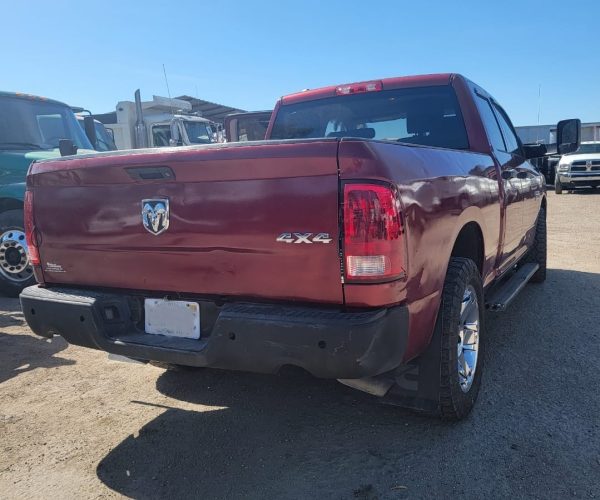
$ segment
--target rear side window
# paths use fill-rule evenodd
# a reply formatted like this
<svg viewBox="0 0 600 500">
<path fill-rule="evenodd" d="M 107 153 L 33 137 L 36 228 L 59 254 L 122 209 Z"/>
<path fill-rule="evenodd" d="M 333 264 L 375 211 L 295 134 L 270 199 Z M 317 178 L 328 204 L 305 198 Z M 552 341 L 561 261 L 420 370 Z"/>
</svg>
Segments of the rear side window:
<svg viewBox="0 0 600 500">
<path fill-rule="evenodd" d="M 271 139 L 288 139 L 334 137 L 356 137 L 455 149 L 469 149 L 468 139 L 462 115 L 454 90 L 449 86 L 407 88 L 339 96 L 281 106 L 278 111 L 271 135 Z"/>
<path fill-rule="evenodd" d="M 494 150 L 502 151 L 506 151 L 506 146 L 503 139 L 500 127 L 492 109 L 489 101 L 481 96 L 477 95 L 476 101 L 479 112 L 482 119 L 489 139 Z"/>
</svg>

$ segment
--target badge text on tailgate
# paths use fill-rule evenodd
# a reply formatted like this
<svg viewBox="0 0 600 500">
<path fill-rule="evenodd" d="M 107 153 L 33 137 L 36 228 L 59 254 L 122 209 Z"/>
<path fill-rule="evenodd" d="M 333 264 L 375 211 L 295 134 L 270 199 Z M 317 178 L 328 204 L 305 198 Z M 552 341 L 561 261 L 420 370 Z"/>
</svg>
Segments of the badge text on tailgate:
<svg viewBox="0 0 600 500">
<path fill-rule="evenodd" d="M 332 238 L 330 237 L 329 233 L 295 233 L 288 232 L 290 233 L 283 233 L 278 236 L 276 240 L 278 242 L 289 243 L 293 243 L 297 244 L 304 243 L 310 244 L 315 243 L 322 243 L 326 244 L 331 242 Z"/>
</svg>

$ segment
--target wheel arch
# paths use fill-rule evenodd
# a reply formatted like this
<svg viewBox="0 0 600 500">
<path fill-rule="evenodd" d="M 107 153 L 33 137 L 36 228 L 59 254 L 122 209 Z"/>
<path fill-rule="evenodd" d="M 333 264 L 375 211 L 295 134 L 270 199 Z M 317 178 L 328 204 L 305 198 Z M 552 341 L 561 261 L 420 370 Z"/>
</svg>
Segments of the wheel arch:
<svg viewBox="0 0 600 500">
<path fill-rule="evenodd" d="M 455 257 L 459 257 L 468 258 L 474 261 L 481 275 L 483 276 L 485 259 L 485 249 L 483 232 L 479 224 L 475 221 L 469 221 L 464 224 L 459 231 L 456 237 L 450 254 L 450 258 Z"/>
<path fill-rule="evenodd" d="M 4 197 L 0 197 L 0 213 L 10 210 L 23 209 L 23 201 L 14 198 Z"/>
</svg>

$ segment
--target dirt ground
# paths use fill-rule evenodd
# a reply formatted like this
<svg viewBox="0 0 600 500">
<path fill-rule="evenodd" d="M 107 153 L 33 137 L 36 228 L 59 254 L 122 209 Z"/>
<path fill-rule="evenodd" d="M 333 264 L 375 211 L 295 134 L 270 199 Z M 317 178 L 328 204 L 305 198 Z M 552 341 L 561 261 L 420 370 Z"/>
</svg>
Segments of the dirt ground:
<svg viewBox="0 0 600 500">
<path fill-rule="evenodd" d="M 545 285 L 529 285 L 507 312 L 488 318 L 489 340 L 484 381 L 478 404 L 468 420 L 450 425 L 377 404 L 374 399 L 332 381 L 315 380 L 307 376 L 267 376 L 209 370 L 179 373 L 165 372 L 157 367 L 108 360 L 105 353 L 68 346 L 60 337 L 48 342 L 32 335 L 23 320 L 17 299 L 0 299 L 0 498 L 98 498 L 126 496 L 137 498 L 348 498 L 371 499 L 435 497 L 534 497 L 539 498 L 600 497 L 600 191 L 549 196 L 549 272 Z"/>
</svg>

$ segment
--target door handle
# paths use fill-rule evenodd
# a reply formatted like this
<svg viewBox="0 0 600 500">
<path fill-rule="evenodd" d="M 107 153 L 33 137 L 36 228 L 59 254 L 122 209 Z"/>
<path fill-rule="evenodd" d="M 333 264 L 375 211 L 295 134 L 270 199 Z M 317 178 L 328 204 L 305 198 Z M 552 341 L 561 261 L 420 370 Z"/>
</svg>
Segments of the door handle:
<svg viewBox="0 0 600 500">
<path fill-rule="evenodd" d="M 170 167 L 166 166 L 160 166 L 158 167 L 143 167 L 127 168 L 125 169 L 130 177 L 135 180 L 158 180 L 162 179 L 175 180 L 175 176 L 173 171 Z"/>
</svg>

